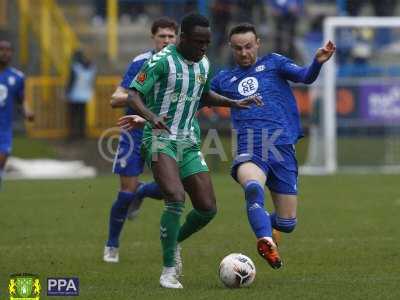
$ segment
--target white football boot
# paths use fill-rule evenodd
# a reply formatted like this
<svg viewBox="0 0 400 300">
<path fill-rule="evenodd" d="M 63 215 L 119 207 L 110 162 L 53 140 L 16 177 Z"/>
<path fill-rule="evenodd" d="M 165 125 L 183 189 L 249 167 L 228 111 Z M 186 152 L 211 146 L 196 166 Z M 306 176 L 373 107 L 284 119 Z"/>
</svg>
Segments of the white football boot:
<svg viewBox="0 0 400 300">
<path fill-rule="evenodd" d="M 115 247 L 111 247 L 105 246 L 104 251 L 103 259 L 105 262 L 112 263 L 118 263 L 119 261 L 119 249 Z"/>
<path fill-rule="evenodd" d="M 182 284 L 178 281 L 175 267 L 163 267 L 163 269 L 160 278 L 160 283 L 161 287 L 166 288 L 176 289 L 180 289 L 183 288 Z"/>
</svg>

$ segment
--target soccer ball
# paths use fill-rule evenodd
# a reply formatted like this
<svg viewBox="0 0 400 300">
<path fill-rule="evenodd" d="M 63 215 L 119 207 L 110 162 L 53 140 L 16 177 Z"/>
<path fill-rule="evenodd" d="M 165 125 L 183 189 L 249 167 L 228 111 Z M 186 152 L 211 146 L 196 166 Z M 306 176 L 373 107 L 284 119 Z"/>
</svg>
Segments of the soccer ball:
<svg viewBox="0 0 400 300">
<path fill-rule="evenodd" d="M 254 264 L 250 258 L 242 254 L 238 253 L 232 253 L 223 258 L 220 264 L 219 269 L 219 276 L 224 285 L 229 288 L 237 288 L 246 287 L 250 285 L 254 281 L 256 273 L 256 269 Z"/>
</svg>

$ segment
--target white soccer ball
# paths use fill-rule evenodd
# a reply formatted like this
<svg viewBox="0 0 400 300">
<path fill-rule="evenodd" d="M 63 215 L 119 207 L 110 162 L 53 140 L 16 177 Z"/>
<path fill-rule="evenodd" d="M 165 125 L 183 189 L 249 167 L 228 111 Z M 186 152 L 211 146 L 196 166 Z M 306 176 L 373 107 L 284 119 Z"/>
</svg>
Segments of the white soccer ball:
<svg viewBox="0 0 400 300">
<path fill-rule="evenodd" d="M 219 269 L 219 277 L 226 287 L 231 288 L 237 288 L 246 287 L 250 285 L 254 281 L 256 273 L 256 269 L 254 264 L 250 258 L 245 255 L 238 253 L 232 253 L 223 258 L 220 264 Z"/>
</svg>

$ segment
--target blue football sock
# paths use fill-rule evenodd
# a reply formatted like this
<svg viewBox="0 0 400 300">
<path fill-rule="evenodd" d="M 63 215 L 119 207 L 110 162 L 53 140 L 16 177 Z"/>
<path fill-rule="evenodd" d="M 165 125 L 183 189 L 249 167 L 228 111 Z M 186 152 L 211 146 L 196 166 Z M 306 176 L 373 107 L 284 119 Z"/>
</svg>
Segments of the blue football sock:
<svg viewBox="0 0 400 300">
<path fill-rule="evenodd" d="M 119 247 L 119 237 L 123 227 L 126 218 L 129 205 L 133 200 L 135 195 L 134 193 L 120 191 L 117 198 L 113 204 L 111 209 L 109 223 L 109 234 L 107 244 L 107 246 L 112 247 Z"/>
<path fill-rule="evenodd" d="M 265 195 L 263 187 L 256 180 L 251 180 L 246 183 L 245 188 L 245 192 L 246 204 L 248 219 L 253 231 L 257 238 L 266 237 L 272 237 L 272 229 L 270 219 L 268 213 L 264 208 L 264 199 Z"/>
<path fill-rule="evenodd" d="M 163 197 L 160 189 L 159 186 L 156 182 L 152 182 L 148 183 L 145 183 L 140 186 L 136 192 L 137 198 L 143 198 L 141 199 L 148 197 L 155 199 L 162 199 Z"/>
<path fill-rule="evenodd" d="M 292 232 L 295 228 L 297 223 L 297 218 L 282 218 L 276 215 L 276 213 L 274 213 L 270 215 L 271 224 L 273 228 L 279 231 L 283 232 L 288 233 Z"/>
</svg>

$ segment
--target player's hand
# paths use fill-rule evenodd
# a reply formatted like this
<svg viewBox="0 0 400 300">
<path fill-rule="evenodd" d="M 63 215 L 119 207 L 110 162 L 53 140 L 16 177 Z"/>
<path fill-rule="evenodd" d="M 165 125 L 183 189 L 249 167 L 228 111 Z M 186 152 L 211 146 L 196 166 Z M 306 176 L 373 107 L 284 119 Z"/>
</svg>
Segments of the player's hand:
<svg viewBox="0 0 400 300">
<path fill-rule="evenodd" d="M 24 111 L 24 118 L 28 120 L 29 122 L 33 122 L 35 118 L 34 115 L 35 114 L 31 111 L 26 109 Z"/>
<path fill-rule="evenodd" d="M 329 60 L 331 56 L 332 56 L 336 49 L 336 45 L 331 41 L 329 40 L 323 47 L 318 49 L 316 53 L 315 57 L 320 64 L 324 63 Z"/>
<path fill-rule="evenodd" d="M 244 109 L 246 109 L 250 108 L 252 104 L 254 104 L 258 106 L 262 106 L 264 104 L 259 96 L 251 96 L 237 101 L 233 101 L 233 107 Z"/>
<path fill-rule="evenodd" d="M 127 115 L 122 117 L 118 120 L 117 124 L 121 129 L 126 130 L 130 130 L 138 128 L 143 128 L 146 122 L 147 121 L 143 118 L 137 115 Z"/>
<path fill-rule="evenodd" d="M 152 125 L 153 128 L 158 129 L 165 130 L 169 133 L 171 134 L 171 132 L 169 128 L 166 124 L 166 122 L 170 117 L 166 115 L 161 115 L 163 116 L 155 116 L 150 120 L 149 120 Z"/>
</svg>

